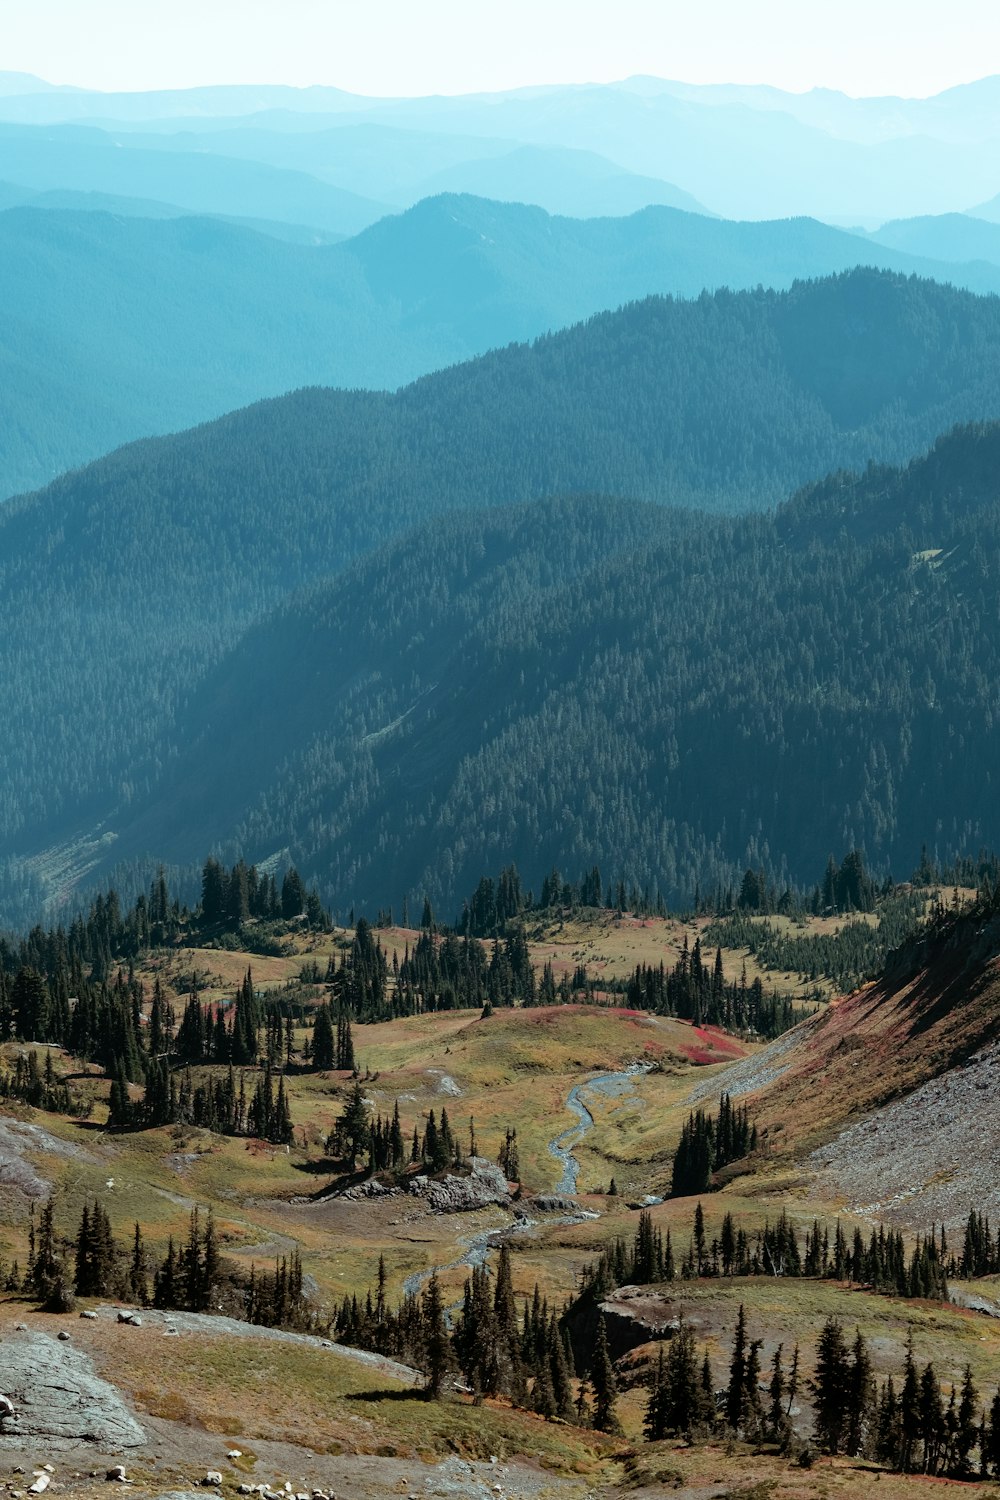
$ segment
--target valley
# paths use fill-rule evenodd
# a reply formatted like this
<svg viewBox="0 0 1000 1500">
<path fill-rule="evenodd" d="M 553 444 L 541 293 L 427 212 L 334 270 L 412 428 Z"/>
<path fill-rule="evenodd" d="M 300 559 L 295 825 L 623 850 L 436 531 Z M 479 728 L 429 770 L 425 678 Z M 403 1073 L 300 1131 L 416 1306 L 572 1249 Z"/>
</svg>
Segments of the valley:
<svg viewBox="0 0 1000 1500">
<path fill-rule="evenodd" d="M 293 1019 L 282 1044 L 291 1129 L 286 1145 L 225 1135 L 189 1124 L 109 1131 L 104 1071 L 48 1049 L 78 1099 L 70 1114 L 9 1102 L 0 1121 L 0 1256 L 9 1288 L 0 1308 L 1 1337 L 51 1339 L 59 1316 L 29 1311 L 10 1287 L 9 1266 L 29 1264 L 39 1205 L 50 1195 L 70 1266 L 75 1223 L 88 1204 L 100 1202 L 122 1247 L 139 1224 L 149 1275 L 167 1246 L 188 1243 L 193 1211 L 213 1221 L 222 1273 L 215 1315 L 139 1308 L 141 1329 L 114 1321 L 123 1294 L 79 1300 L 97 1319 L 72 1322 L 71 1343 L 136 1413 L 144 1438 L 124 1456 L 139 1484 L 192 1485 L 201 1466 L 259 1479 L 279 1470 L 310 1476 L 293 1482 L 343 1494 L 393 1494 L 417 1466 L 421 1494 L 478 1493 L 495 1468 L 509 1496 L 604 1494 L 606 1486 L 656 1484 L 658 1473 L 699 1495 L 723 1452 L 709 1444 L 640 1448 L 647 1375 L 660 1338 L 683 1319 L 723 1377 L 738 1303 L 766 1357 L 799 1344 L 802 1380 L 813 1371 L 813 1341 L 830 1315 L 862 1330 L 879 1379 L 901 1369 L 909 1337 L 947 1383 L 969 1366 L 979 1390 L 1000 1382 L 1000 1332 L 988 1313 L 996 1287 L 990 1276 L 950 1279 L 951 1302 L 888 1296 L 865 1285 L 864 1273 L 719 1274 L 727 1215 L 753 1240 L 783 1224 L 806 1249 L 817 1223 L 856 1247 L 875 1229 L 901 1229 L 908 1247 L 937 1224 L 958 1257 L 969 1210 L 996 1207 L 972 1174 L 973 1138 L 931 1137 L 900 1162 L 906 1193 L 879 1169 L 880 1201 L 865 1201 L 862 1139 L 891 1128 L 898 1109 L 952 1087 L 989 1028 L 999 945 L 967 890 L 943 908 L 931 890 L 932 927 L 910 939 L 876 984 L 820 1002 L 810 986 L 811 1016 L 770 1043 L 594 997 L 593 1002 L 437 1011 L 351 1026 L 355 1071 L 316 1070 L 307 1053 L 323 981 L 358 949 L 350 931 L 288 932 L 272 957 L 185 939 L 144 951 L 138 974 L 147 998 L 154 983 L 179 1015 L 193 982 L 210 1016 L 220 1003 L 230 1015 L 248 965 L 264 1002 L 280 1002 Z M 431 1420 L 409 1363 L 342 1364 L 359 1351 L 337 1344 L 336 1308 L 379 1291 L 387 1306 L 426 1295 L 432 1277 L 455 1328 L 473 1266 L 495 1278 L 502 1245 L 519 1309 L 539 1294 L 557 1311 L 578 1299 L 599 1257 L 631 1242 L 644 1221 L 655 1238 L 673 1240 L 672 1280 L 609 1291 L 600 1302 L 619 1376 L 619 1436 L 556 1424 L 493 1398 L 473 1407 L 459 1385 Z M 530 952 L 536 975 L 601 974 L 604 984 L 626 983 L 639 965 L 672 967 L 711 931 L 715 916 L 668 918 L 569 908 L 531 921 Z M 516 1130 L 516 1183 L 445 1167 L 436 1198 L 420 1187 L 428 1177 L 345 1174 L 328 1153 L 357 1082 L 370 1120 L 400 1116 L 404 1142 L 434 1114 L 451 1121 L 458 1157 L 498 1158 Z M 761 1141 L 746 1161 L 720 1171 L 702 1197 L 670 1197 L 671 1162 L 684 1122 L 725 1096 L 747 1105 Z M 230 1321 L 240 1304 L 237 1286 L 298 1256 L 313 1335 Z M 782 1462 L 760 1445 L 741 1459 L 741 1470 L 789 1497 L 802 1493 Z M 421 928 L 377 931 L 392 971 L 419 945 Z M 823 1461 L 827 1492 L 851 1494 L 853 1468 Z M 829 941 L 845 924 L 804 915 L 801 936 Z M 953 974 L 957 932 L 976 928 L 978 948 Z M 753 955 L 735 947 L 720 955 L 727 983 Z M 702 1275 L 680 1270 L 701 1235 L 708 1250 Z M 767 984 L 804 986 L 804 977 L 763 972 Z M 25 1053 L 19 1043 L 3 1048 L 8 1069 Z M 198 1065 L 195 1081 L 225 1073 Z M 263 1337 L 259 1356 L 237 1354 Z"/>
<path fill-rule="evenodd" d="M 5 17 L 0 115 L 0 1500 L 101 1500 L 118 1486 L 153 1500 L 916 1500 L 940 1489 L 987 1500 L 1000 1494 L 1000 816 L 996 780 L 1000 703 L 1000 78 L 987 76 L 990 19 L 951 12 L 880 29 L 883 3 L 779 18 L 777 0 L 672 11 L 642 4 L 485 7 L 375 0 L 356 6 L 36 0 Z"/>
</svg>

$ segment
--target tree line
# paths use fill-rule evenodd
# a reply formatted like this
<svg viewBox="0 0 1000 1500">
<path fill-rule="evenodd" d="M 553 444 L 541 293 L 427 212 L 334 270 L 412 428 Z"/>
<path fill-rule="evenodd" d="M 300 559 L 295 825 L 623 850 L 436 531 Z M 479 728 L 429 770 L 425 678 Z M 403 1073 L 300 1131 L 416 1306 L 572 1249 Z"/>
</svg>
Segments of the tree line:
<svg viewBox="0 0 1000 1500">
<path fill-rule="evenodd" d="M 803 1277 L 845 1282 L 883 1294 L 916 1299 L 948 1300 L 948 1275 L 965 1274 L 964 1263 L 950 1256 L 943 1225 L 916 1239 L 908 1257 L 901 1232 L 878 1226 L 866 1240 L 858 1227 L 848 1239 L 838 1218 L 833 1231 L 816 1221 L 801 1236 L 783 1209 L 776 1220 L 748 1232 L 727 1209 L 718 1234 L 709 1238 L 701 1202 L 695 1206 L 691 1235 L 686 1245 L 675 1248 L 669 1228 L 664 1236 L 647 1210 L 641 1212 L 631 1245 L 619 1236 L 581 1273 L 578 1292 L 571 1306 L 593 1306 L 615 1288 L 705 1277 Z"/>
</svg>

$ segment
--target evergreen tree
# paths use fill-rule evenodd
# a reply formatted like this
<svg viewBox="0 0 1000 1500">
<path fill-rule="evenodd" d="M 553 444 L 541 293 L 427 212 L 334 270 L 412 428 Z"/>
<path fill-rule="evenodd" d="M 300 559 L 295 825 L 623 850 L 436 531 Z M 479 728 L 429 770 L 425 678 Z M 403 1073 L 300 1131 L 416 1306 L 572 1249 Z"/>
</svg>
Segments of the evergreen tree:
<svg viewBox="0 0 1000 1500">
<path fill-rule="evenodd" d="M 315 1018 L 311 1048 L 312 1065 L 319 1071 L 332 1071 L 336 1061 L 335 1036 L 329 1006 L 324 1004 L 318 1007 Z"/>
<path fill-rule="evenodd" d="M 741 1302 L 739 1309 L 730 1366 L 725 1408 L 727 1424 L 733 1431 L 738 1432 L 743 1428 L 746 1411 L 746 1390 L 747 1342 L 745 1308 Z"/>
<path fill-rule="evenodd" d="M 597 1431 L 614 1432 L 620 1430 L 616 1411 L 617 1383 L 608 1345 L 604 1315 L 599 1313 L 596 1339 L 590 1374 L 590 1379 L 594 1398 L 593 1425 Z"/>
<path fill-rule="evenodd" d="M 815 1364 L 815 1374 L 812 1386 L 815 1404 L 815 1432 L 816 1440 L 822 1451 L 835 1455 L 841 1450 L 846 1432 L 851 1404 L 851 1369 L 847 1348 L 839 1322 L 831 1316 L 825 1324 L 818 1341 Z"/>
<path fill-rule="evenodd" d="M 425 1389 L 427 1400 L 440 1400 L 450 1365 L 450 1346 L 444 1318 L 444 1310 L 439 1281 L 435 1270 L 428 1283 L 423 1300 L 423 1318 L 425 1329 L 427 1379 Z"/>
<path fill-rule="evenodd" d="M 341 1136 L 347 1145 L 347 1160 L 352 1166 L 358 1156 L 366 1151 L 370 1137 L 370 1126 L 368 1110 L 365 1102 L 360 1083 L 355 1083 L 338 1124 Z"/>
</svg>

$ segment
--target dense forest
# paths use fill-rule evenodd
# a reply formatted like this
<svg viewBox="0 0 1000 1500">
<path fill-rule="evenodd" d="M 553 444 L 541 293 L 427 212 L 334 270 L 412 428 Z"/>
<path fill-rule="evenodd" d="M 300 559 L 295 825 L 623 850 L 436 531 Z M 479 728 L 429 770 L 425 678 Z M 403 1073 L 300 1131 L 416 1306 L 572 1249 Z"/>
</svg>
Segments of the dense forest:
<svg viewBox="0 0 1000 1500">
<path fill-rule="evenodd" d="M 566 501 L 440 522 L 369 560 L 252 631 L 186 707 L 190 734 L 131 830 L 122 818 L 119 853 L 156 849 L 180 864 L 204 835 L 258 859 L 285 847 L 328 905 L 366 909 L 425 894 L 452 911 L 484 871 L 513 859 L 536 891 L 551 862 L 572 871 L 601 867 L 678 905 L 761 866 L 781 884 L 813 885 L 832 849 L 866 849 L 870 868 L 910 871 L 925 841 L 942 853 L 997 842 L 992 765 L 996 718 L 999 428 L 959 431 L 906 470 L 833 478 L 770 517 L 715 521 L 594 501 Z M 809 967 L 830 968 L 818 947 Z"/>
<path fill-rule="evenodd" d="M 770 516 L 708 517 L 633 500 L 535 497 L 597 483 L 620 495 L 749 504 L 830 463 L 917 445 L 965 406 L 1000 407 L 991 385 L 1000 306 L 933 285 L 858 273 L 791 291 L 652 301 L 424 380 L 395 397 L 310 391 L 237 414 L 212 427 L 127 449 L 0 512 L 4 620 L 0 664 L 9 687 L 0 829 L 17 861 L 6 871 L 12 919 L 84 872 L 151 855 L 190 865 L 210 837 L 227 855 L 263 859 L 283 849 L 339 908 L 424 890 L 450 902 L 484 870 L 514 858 L 534 883 L 539 855 L 575 870 L 597 863 L 677 901 L 751 866 L 805 880 L 832 849 L 866 846 L 874 869 L 900 858 L 908 869 L 925 839 L 944 853 L 994 839 L 989 774 L 995 652 L 995 430 L 961 431 L 906 470 L 835 475 Z M 353 553 L 447 505 L 506 500 L 531 495 L 531 507 L 440 517 L 337 574 Z"/>
</svg>

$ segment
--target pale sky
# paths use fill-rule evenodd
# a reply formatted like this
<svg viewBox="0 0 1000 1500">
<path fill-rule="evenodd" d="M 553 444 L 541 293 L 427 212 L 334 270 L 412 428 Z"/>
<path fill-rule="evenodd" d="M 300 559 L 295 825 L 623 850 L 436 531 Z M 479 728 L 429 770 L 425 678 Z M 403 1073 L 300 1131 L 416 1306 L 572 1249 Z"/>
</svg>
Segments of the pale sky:
<svg viewBox="0 0 1000 1500">
<path fill-rule="evenodd" d="M 889 94 L 921 96 L 1000 71 L 1000 7 L 992 0 L 718 0 L 0 0 L 0 70 L 33 72 L 53 81 L 106 89 L 146 89 L 216 83 L 322 83 L 373 95 L 412 95 L 495 90 L 528 84 L 609 81 L 642 72 L 690 82 L 769 83 L 799 92 L 820 84 L 856 95 Z"/>
</svg>

